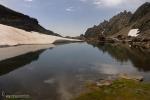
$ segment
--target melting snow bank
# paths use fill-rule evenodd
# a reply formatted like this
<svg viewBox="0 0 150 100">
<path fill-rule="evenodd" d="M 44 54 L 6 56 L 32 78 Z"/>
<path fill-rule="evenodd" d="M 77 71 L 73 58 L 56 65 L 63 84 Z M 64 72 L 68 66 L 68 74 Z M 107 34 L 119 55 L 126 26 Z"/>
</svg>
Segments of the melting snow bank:
<svg viewBox="0 0 150 100">
<path fill-rule="evenodd" d="M 135 37 L 136 37 L 140 34 L 137 33 L 139 33 L 139 29 L 131 29 L 128 34 L 128 36 Z"/>
<path fill-rule="evenodd" d="M 21 29 L 15 28 L 13 27 L 0 24 L 0 46 L 12 46 L 16 45 L 29 44 L 51 44 L 57 41 L 68 41 L 73 42 L 71 41 L 78 42 L 81 40 L 72 39 L 69 39 L 55 36 L 42 34 L 43 33 L 33 32 L 28 32 Z"/>
</svg>

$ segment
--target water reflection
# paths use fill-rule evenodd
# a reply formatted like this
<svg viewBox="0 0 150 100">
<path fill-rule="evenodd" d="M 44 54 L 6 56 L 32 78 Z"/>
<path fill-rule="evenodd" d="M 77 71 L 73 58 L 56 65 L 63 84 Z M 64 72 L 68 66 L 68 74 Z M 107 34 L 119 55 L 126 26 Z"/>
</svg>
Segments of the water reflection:
<svg viewBox="0 0 150 100">
<path fill-rule="evenodd" d="M 32 62 L 38 59 L 40 54 L 48 48 L 52 49 L 51 48 L 54 46 L 50 45 L 21 45 L 23 46 L 10 47 L 4 48 L 0 48 L 1 53 L 0 54 L 1 55 L 0 58 L 1 58 L 0 61 L 1 59 L 0 64 L 0 76 L 8 73 L 16 69 L 31 63 Z M 22 49 L 21 50 L 21 51 L 18 50 Z"/>
<path fill-rule="evenodd" d="M 150 71 L 150 52 L 148 50 L 144 50 L 130 47 L 129 45 L 125 44 L 92 44 L 93 46 L 98 48 L 101 51 L 105 53 L 108 53 L 110 56 L 118 61 L 123 63 L 124 62 L 131 61 L 134 67 L 138 68 L 139 71 Z"/>
<path fill-rule="evenodd" d="M 0 61 L 0 75 L 2 75 L 10 72 L 18 68 L 26 65 L 38 59 L 40 54 L 44 51 L 46 50 L 40 50 L 38 51 L 29 53 L 15 57 L 11 58 L 6 60 Z"/>
<path fill-rule="evenodd" d="M 0 49 L 0 75 L 1 73 L 0 80 L 0 87 L 8 93 L 13 94 L 28 94 L 35 100 L 69 100 L 83 90 L 85 83 L 91 81 L 100 79 L 104 79 L 110 75 L 121 73 L 132 73 L 139 74 L 143 75 L 145 79 L 150 81 L 149 77 L 150 77 L 149 69 L 147 69 L 146 65 L 149 65 L 149 53 L 140 51 L 136 49 L 132 51 L 132 49 L 127 46 L 111 45 L 110 44 L 106 45 L 95 45 L 94 44 L 95 48 L 91 45 L 84 43 L 74 43 L 70 44 L 61 45 L 57 46 L 51 50 L 46 48 L 50 46 L 31 46 L 7 48 Z M 141 68 L 138 61 L 144 65 Z M 145 70 L 144 72 L 139 70 Z M 139 67 L 134 67 L 138 65 Z"/>
</svg>

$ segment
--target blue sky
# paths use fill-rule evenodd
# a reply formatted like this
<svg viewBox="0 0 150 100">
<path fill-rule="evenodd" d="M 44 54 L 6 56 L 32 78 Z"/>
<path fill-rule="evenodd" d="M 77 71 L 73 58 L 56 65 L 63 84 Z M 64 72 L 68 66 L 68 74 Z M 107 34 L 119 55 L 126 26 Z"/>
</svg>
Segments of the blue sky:
<svg viewBox="0 0 150 100">
<path fill-rule="evenodd" d="M 147 1 L 149 1 L 150 3 L 150 0 L 0 0 L 0 4 L 4 5 L 12 9 L 23 13 L 31 16 L 38 19 L 40 24 L 46 28 L 62 35 L 67 36 L 67 35 L 72 36 L 76 36 L 85 32 L 88 27 L 92 27 L 93 25 L 98 24 L 104 20 L 104 19 L 108 19 L 112 17 L 114 15 L 120 12 L 120 11 L 127 10 L 134 12 L 138 6 Z"/>
</svg>

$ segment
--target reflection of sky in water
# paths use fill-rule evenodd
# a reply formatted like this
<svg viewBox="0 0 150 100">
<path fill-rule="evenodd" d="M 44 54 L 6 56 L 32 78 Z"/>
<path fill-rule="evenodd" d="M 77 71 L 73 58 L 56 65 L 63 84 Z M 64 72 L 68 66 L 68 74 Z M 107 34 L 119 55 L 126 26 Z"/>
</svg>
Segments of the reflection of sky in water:
<svg viewBox="0 0 150 100">
<path fill-rule="evenodd" d="M 101 73 L 106 74 L 110 74 L 110 75 L 114 74 L 127 73 L 136 73 L 137 71 L 137 69 L 129 65 L 121 64 L 121 66 L 116 64 L 108 64 L 96 63 L 94 68 L 100 72 Z"/>
<path fill-rule="evenodd" d="M 32 53 L 29 55 L 23 55 L 26 59 L 30 58 L 29 61 L 24 62 L 24 60 L 20 59 L 22 57 L 18 56 L 17 58 L 12 58 L 13 62 L 22 62 L 27 63 L 23 65 L 25 66 L 21 66 L 17 69 L 5 74 L 0 77 L 0 87 L 7 91 L 5 92 L 12 93 L 19 93 L 23 94 L 26 93 L 31 95 L 34 99 L 35 100 L 43 100 L 47 99 L 54 100 L 70 100 L 71 97 L 75 94 L 79 93 L 81 90 L 85 82 L 93 80 L 95 80 L 103 78 L 107 76 L 107 74 L 129 73 L 141 74 L 145 76 L 147 81 L 148 80 L 149 80 L 150 75 L 149 71 L 143 72 L 145 71 L 140 71 L 134 66 L 133 65 L 131 61 L 122 62 L 118 62 L 120 61 L 113 58 L 115 57 L 110 56 L 109 52 L 102 52 L 100 48 L 94 48 L 90 45 L 88 45 L 84 43 L 72 43 L 74 44 L 59 45 L 52 49 L 48 49 L 44 51 L 36 53 L 36 52 Z M 13 63 L 10 60 L 9 63 Z M 36 58 L 38 60 L 35 60 L 35 56 Z M 27 62 L 32 62 L 33 63 L 29 63 Z"/>
</svg>

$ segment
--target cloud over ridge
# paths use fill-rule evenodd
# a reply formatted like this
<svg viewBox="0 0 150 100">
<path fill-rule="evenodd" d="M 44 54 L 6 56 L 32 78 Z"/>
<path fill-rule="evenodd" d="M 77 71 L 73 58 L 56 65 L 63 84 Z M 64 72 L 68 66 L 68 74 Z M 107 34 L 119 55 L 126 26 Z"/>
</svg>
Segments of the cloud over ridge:
<svg viewBox="0 0 150 100">
<path fill-rule="evenodd" d="M 129 5 L 128 6 L 134 5 L 138 5 L 141 4 L 145 2 L 148 2 L 150 0 L 79 0 L 82 2 L 88 2 L 98 7 L 114 7 L 127 5 L 125 6 Z"/>
</svg>

